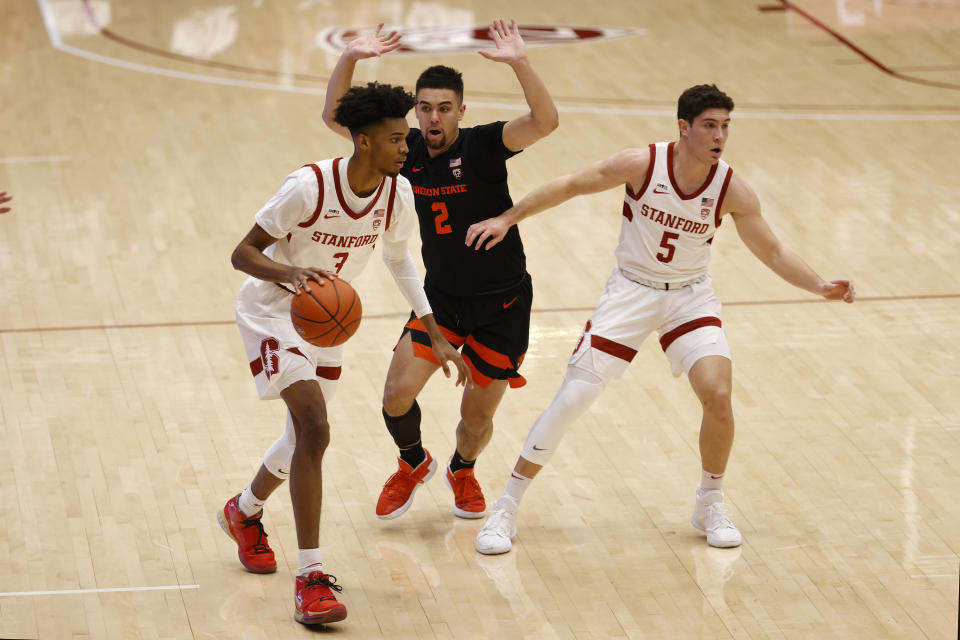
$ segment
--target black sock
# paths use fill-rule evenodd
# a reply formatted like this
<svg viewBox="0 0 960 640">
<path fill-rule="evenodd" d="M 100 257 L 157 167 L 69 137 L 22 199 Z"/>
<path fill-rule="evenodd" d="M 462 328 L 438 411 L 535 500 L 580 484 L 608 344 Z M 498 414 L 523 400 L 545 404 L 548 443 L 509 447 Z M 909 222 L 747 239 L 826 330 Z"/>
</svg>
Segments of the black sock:
<svg viewBox="0 0 960 640">
<path fill-rule="evenodd" d="M 422 446 L 420 433 L 421 411 L 416 399 L 409 411 L 402 416 L 392 417 L 383 410 L 384 421 L 395 443 L 400 450 L 401 459 L 415 469 L 426 457 L 426 452 Z"/>
<path fill-rule="evenodd" d="M 471 469 L 475 466 L 476 459 L 468 461 L 463 459 L 458 450 L 455 452 L 450 462 L 450 470 L 454 473 L 462 469 L 470 468 Z"/>
</svg>

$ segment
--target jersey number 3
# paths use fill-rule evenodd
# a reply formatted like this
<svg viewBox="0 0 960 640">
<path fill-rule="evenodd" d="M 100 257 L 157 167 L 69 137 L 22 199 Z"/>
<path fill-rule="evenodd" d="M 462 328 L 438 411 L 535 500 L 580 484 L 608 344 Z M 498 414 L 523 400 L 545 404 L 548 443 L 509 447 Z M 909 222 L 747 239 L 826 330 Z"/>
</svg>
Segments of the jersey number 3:
<svg viewBox="0 0 960 640">
<path fill-rule="evenodd" d="M 658 260 L 663 263 L 668 263 L 673 259 L 676 247 L 672 242 L 680 238 L 679 234 L 672 232 L 664 232 L 659 246 L 665 249 L 665 253 L 661 252 L 656 255 Z"/>
<path fill-rule="evenodd" d="M 438 235 L 448 234 L 452 233 L 452 226 L 447 222 L 449 215 L 445 202 L 434 202 L 430 208 L 437 213 L 435 220 L 435 227 Z"/>
</svg>

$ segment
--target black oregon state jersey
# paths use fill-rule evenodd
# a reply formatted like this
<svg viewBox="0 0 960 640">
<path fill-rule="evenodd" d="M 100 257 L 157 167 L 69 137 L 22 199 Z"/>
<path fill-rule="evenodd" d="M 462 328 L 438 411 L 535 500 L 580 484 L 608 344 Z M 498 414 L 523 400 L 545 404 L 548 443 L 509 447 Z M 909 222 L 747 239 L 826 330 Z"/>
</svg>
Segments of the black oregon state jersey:
<svg viewBox="0 0 960 640">
<path fill-rule="evenodd" d="M 426 271 L 425 281 L 442 292 L 452 295 L 473 295 L 507 289 L 525 278 L 525 255 L 518 230 L 514 225 L 501 242 L 489 250 L 465 246 L 466 231 L 471 224 L 497 216 L 512 206 L 507 183 L 506 160 L 517 153 L 506 148 L 502 140 L 504 121 L 480 126 L 461 128 L 455 143 L 444 153 L 431 159 L 420 129 L 411 129 L 407 139 L 409 152 L 401 174 L 410 180 L 414 194 L 422 244 L 422 256 Z"/>
</svg>

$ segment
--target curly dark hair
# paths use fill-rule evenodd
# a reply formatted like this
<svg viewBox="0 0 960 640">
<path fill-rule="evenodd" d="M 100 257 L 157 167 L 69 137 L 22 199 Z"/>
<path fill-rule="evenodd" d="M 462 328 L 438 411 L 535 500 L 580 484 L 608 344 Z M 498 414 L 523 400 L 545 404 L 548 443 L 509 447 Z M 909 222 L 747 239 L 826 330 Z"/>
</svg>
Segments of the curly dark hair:
<svg viewBox="0 0 960 640">
<path fill-rule="evenodd" d="M 341 98 L 334 112 L 333 118 L 336 123 L 347 128 L 353 134 L 372 124 L 378 123 L 387 118 L 404 118 L 415 103 L 415 98 L 402 87 L 370 82 L 364 87 L 359 86 L 351 87 Z"/>
<path fill-rule="evenodd" d="M 441 65 L 436 65 L 430 67 L 423 71 L 416 82 L 415 90 L 418 94 L 422 88 L 439 89 L 446 89 L 453 90 L 462 104 L 463 99 L 464 87 L 461 73 L 452 68 Z"/>
<path fill-rule="evenodd" d="M 701 84 L 689 88 L 682 93 L 678 100 L 677 117 L 692 124 L 695 118 L 707 110 L 713 108 L 725 109 L 731 112 L 734 108 L 734 101 L 714 84 Z"/>
</svg>

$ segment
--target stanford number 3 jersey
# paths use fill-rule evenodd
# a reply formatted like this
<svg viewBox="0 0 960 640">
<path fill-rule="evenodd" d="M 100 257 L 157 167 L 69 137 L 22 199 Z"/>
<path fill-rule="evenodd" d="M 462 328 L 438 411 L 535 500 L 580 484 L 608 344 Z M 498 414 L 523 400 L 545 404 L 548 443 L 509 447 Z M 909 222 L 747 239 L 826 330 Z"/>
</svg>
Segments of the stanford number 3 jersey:
<svg viewBox="0 0 960 640">
<path fill-rule="evenodd" d="M 712 167 L 705 181 L 695 192 L 688 194 L 681 191 L 676 184 L 673 173 L 673 154 L 674 142 L 650 144 L 650 164 L 643 184 L 635 195 L 627 185 L 623 208 L 623 217 L 619 243 L 615 252 L 619 267 L 626 276 L 662 283 L 681 283 L 707 275 L 710 256 L 710 244 L 720 223 L 720 210 L 733 170 L 722 160 Z"/>
<path fill-rule="evenodd" d="M 416 227 L 413 195 L 408 181 L 401 176 L 384 178 L 372 196 L 362 199 L 351 193 L 346 174 L 347 159 L 336 158 L 305 166 L 287 176 L 280 189 L 255 216 L 256 223 L 278 241 L 265 250 L 265 255 L 282 264 L 320 268 L 336 274 L 349 283 L 362 272 L 381 237 L 390 242 L 405 240 L 412 235 Z M 269 322 L 266 318 L 278 318 L 288 325 L 291 291 L 289 283 L 274 283 L 251 277 L 242 286 L 237 298 L 237 312 Z M 265 335 L 278 335 L 267 326 L 258 327 Z"/>
</svg>

